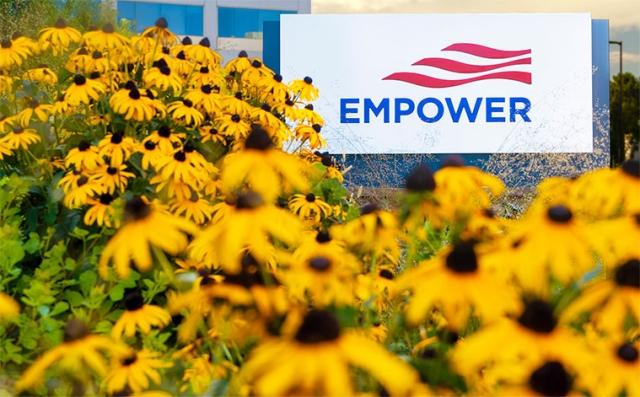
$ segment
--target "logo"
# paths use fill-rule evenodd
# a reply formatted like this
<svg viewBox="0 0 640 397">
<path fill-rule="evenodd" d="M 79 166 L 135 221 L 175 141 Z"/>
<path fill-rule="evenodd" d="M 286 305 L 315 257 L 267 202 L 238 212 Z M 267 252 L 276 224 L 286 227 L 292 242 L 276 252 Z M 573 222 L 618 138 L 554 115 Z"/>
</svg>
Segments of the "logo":
<svg viewBox="0 0 640 397">
<path fill-rule="evenodd" d="M 481 60 L 493 60 L 495 63 L 487 64 L 465 63 L 443 57 L 429 57 L 416 61 L 412 66 L 428 66 L 452 73 L 452 79 L 439 78 L 425 74 L 413 72 L 397 72 L 386 76 L 381 80 L 394 80 L 429 88 L 445 88 L 458 86 L 484 80 L 510 80 L 526 84 L 531 84 L 531 73 L 523 71 L 509 69 L 514 66 L 531 64 L 531 49 L 515 50 L 505 50 L 497 49 L 478 44 L 468 43 L 455 43 L 441 50 L 444 51 L 462 53 L 473 56 Z M 485 73 L 471 77 L 466 77 L 466 75 L 475 73 Z"/>
</svg>

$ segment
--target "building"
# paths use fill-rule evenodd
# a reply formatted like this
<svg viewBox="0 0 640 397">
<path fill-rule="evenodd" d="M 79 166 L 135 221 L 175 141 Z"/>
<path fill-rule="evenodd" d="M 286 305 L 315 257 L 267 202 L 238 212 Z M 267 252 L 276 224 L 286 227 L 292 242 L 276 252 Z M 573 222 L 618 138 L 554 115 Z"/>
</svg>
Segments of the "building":
<svg viewBox="0 0 640 397">
<path fill-rule="evenodd" d="M 181 36 L 189 35 L 196 42 L 203 37 L 208 37 L 213 46 L 227 59 L 235 57 L 240 50 L 245 50 L 252 56 L 262 57 L 264 29 L 278 29 L 278 22 L 282 14 L 308 14 L 311 10 L 311 0 L 116 0 L 118 20 L 125 19 L 130 21 L 134 30 L 141 32 L 145 28 L 154 24 L 159 17 L 166 18 L 172 31 Z"/>
</svg>

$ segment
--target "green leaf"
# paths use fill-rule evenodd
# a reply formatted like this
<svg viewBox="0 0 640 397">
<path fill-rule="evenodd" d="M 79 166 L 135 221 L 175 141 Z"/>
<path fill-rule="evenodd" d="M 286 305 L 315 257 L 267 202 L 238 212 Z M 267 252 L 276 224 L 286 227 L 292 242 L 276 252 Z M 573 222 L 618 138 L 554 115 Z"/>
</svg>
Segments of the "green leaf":
<svg viewBox="0 0 640 397">
<path fill-rule="evenodd" d="M 24 250 L 28 253 L 31 254 L 35 253 L 41 249 L 42 245 L 40 238 L 40 237 L 37 233 L 33 232 L 29 234 L 29 238 L 23 245 Z"/>
<path fill-rule="evenodd" d="M 119 300 L 123 299 L 125 287 L 123 284 L 117 284 L 109 291 L 109 295 L 110 299 L 114 302 L 121 301 Z"/>
<path fill-rule="evenodd" d="M 23 259 L 25 255 L 25 251 L 22 246 L 21 242 L 12 240 L 0 240 L 0 268 L 7 271 L 17 263 Z"/>
<path fill-rule="evenodd" d="M 91 290 L 95 285 L 97 280 L 97 276 L 95 272 L 91 270 L 82 273 L 79 277 L 79 285 L 83 295 L 88 296 Z"/>
<path fill-rule="evenodd" d="M 69 290 L 64 292 L 65 299 L 69 302 L 72 307 L 76 307 L 81 306 L 84 300 L 84 297 L 78 292 L 73 290 Z"/>
<path fill-rule="evenodd" d="M 64 301 L 60 301 L 55 304 L 50 314 L 50 316 L 54 316 L 65 312 L 69 309 L 69 305 L 68 303 Z"/>
</svg>

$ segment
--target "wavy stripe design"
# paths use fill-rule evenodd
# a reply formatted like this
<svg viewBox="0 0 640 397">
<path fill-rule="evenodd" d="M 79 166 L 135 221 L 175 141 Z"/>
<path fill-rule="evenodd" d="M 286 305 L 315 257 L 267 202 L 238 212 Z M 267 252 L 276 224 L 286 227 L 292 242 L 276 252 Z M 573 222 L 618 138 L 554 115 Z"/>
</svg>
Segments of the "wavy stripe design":
<svg viewBox="0 0 640 397">
<path fill-rule="evenodd" d="M 484 72 L 515 65 L 531 65 L 531 58 L 524 58 L 495 64 L 485 65 L 481 65 L 469 64 L 445 58 L 423 58 L 412 65 L 429 66 L 452 72 L 461 73 L 473 73 Z"/>
<path fill-rule="evenodd" d="M 400 81 L 428 88 L 444 88 L 453 87 L 472 82 L 491 79 L 500 79 L 516 81 L 527 84 L 531 84 L 531 73 L 527 72 L 513 71 L 509 72 L 498 72 L 457 80 L 451 80 L 441 79 L 417 73 L 405 72 L 392 73 L 392 74 L 383 78 L 383 80 L 393 80 Z"/>
<path fill-rule="evenodd" d="M 497 49 L 477 44 L 469 43 L 455 43 L 443 49 L 442 51 L 452 51 L 464 53 L 484 58 L 497 59 L 501 59 L 524 55 L 531 54 L 531 49 L 517 50 L 510 51 Z"/>
</svg>

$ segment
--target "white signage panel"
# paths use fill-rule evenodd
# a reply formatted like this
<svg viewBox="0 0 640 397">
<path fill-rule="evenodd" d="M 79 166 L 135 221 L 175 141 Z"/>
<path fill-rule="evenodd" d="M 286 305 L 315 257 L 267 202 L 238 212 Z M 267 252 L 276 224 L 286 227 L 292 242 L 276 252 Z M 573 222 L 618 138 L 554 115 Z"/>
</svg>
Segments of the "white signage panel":
<svg viewBox="0 0 640 397">
<path fill-rule="evenodd" d="M 281 68 L 285 80 L 309 75 L 320 90 L 320 99 L 313 105 L 326 121 L 323 131 L 332 153 L 531 153 L 592 152 L 592 95 L 591 18 L 589 14 L 362 14 L 358 15 L 282 15 L 281 20 Z"/>
</svg>

